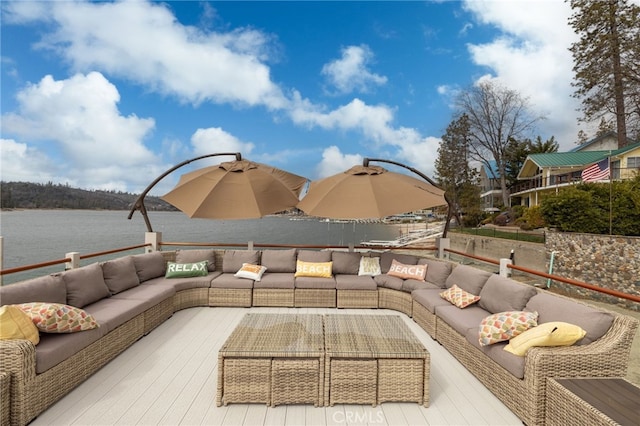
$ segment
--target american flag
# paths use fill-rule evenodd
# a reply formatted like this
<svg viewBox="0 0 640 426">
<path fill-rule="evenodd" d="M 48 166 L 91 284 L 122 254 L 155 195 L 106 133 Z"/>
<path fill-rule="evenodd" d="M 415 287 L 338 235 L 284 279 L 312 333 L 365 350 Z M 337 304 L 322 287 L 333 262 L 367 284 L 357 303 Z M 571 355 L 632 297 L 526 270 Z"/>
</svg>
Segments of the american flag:
<svg viewBox="0 0 640 426">
<path fill-rule="evenodd" d="M 582 171 L 581 175 L 583 182 L 591 182 L 605 179 L 609 178 L 609 159 L 605 158 L 599 162 L 592 165 L 586 168 Z"/>
</svg>

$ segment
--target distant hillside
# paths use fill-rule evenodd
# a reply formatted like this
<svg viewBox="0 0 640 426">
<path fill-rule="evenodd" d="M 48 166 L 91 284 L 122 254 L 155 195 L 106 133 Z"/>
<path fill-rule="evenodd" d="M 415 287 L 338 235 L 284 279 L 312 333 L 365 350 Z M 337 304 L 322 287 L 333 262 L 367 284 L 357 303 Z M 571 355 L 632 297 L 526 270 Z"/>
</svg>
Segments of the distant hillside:
<svg viewBox="0 0 640 426">
<path fill-rule="evenodd" d="M 44 184 L 21 182 L 0 182 L 0 208 L 5 209 L 17 208 L 26 209 L 34 208 L 43 209 L 78 209 L 129 210 L 139 195 L 112 191 L 90 190 L 85 190 L 71 187 L 66 185 L 49 183 Z M 176 211 L 174 207 L 157 197 L 147 196 L 145 200 L 145 205 L 148 211 Z"/>
</svg>

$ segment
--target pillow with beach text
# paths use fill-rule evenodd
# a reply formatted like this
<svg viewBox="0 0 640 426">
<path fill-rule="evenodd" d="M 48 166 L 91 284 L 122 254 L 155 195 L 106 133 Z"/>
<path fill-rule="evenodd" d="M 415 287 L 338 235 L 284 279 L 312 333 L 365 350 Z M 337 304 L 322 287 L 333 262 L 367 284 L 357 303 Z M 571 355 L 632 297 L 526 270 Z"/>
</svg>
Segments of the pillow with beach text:
<svg viewBox="0 0 640 426">
<path fill-rule="evenodd" d="M 208 276 L 208 261 L 205 260 L 200 262 L 192 263 L 180 263 L 168 262 L 166 271 L 165 278 L 178 278 L 191 277 Z"/>
<path fill-rule="evenodd" d="M 388 272 L 387 271 L 387 275 L 393 276 L 404 279 L 412 279 L 424 282 L 427 270 L 427 265 L 407 265 L 399 262 L 393 259 L 392 263 Z"/>
<path fill-rule="evenodd" d="M 309 277 L 332 278 L 332 266 L 333 262 L 308 262 L 297 260 L 296 264 L 296 268 L 295 277 Z"/>
</svg>

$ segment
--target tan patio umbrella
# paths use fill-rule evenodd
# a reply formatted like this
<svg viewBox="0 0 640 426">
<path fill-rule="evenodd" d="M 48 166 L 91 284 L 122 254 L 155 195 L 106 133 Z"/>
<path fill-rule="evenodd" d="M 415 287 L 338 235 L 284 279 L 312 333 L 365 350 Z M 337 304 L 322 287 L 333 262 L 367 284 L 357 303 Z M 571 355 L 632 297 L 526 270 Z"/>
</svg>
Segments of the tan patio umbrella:
<svg viewBox="0 0 640 426">
<path fill-rule="evenodd" d="M 447 204 L 444 195 L 444 191 L 429 183 L 400 173 L 391 172 L 381 167 L 368 165 L 367 159 L 364 166 L 355 166 L 344 172 L 316 181 L 311 182 L 308 192 L 296 206 L 309 215 L 323 217 L 339 219 L 356 219 L 381 218 L 396 214 Z"/>
<path fill-rule="evenodd" d="M 182 175 L 176 187 L 166 194 L 162 198 L 182 211 L 192 218 L 231 219 L 259 218 L 265 215 L 283 211 L 295 207 L 299 199 L 299 195 L 308 179 L 267 165 L 246 160 L 238 159 L 213 166 L 207 167 Z"/>
</svg>

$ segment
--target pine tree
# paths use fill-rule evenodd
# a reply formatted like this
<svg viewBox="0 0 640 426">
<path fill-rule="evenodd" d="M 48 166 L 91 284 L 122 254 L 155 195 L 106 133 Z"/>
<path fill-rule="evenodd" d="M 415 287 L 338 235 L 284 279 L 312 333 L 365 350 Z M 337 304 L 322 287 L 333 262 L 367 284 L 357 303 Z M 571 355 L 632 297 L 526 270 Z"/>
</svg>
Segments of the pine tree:
<svg viewBox="0 0 640 426">
<path fill-rule="evenodd" d="M 629 144 L 628 133 L 628 125 L 631 134 L 640 134 L 640 8 L 626 0 L 570 0 L 570 4 L 574 12 L 568 22 L 581 38 L 570 47 L 574 60 L 575 88 L 574 96 L 582 100 L 583 121 L 591 121 L 614 115 L 619 148 Z"/>
</svg>

